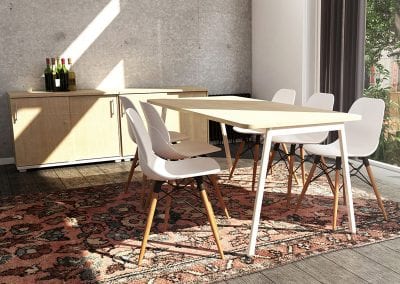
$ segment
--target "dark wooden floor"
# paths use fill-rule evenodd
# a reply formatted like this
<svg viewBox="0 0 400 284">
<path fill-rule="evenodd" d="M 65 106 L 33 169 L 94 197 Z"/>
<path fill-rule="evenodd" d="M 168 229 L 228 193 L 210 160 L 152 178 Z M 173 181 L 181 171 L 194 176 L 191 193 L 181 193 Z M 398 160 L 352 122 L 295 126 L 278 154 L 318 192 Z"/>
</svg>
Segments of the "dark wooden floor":
<svg viewBox="0 0 400 284">
<path fill-rule="evenodd" d="M 360 248 L 342 250 L 310 258 L 280 267 L 263 271 L 221 282 L 227 284 L 244 283 L 248 284 L 253 283 L 400 283 L 400 238 Z M 0 195 L 15 195 L 29 192 L 67 190 L 72 188 L 113 183 L 125 182 L 130 168 L 130 162 L 114 163 L 112 162 L 86 165 L 32 170 L 20 174 L 13 165 L 6 165 L 0 166 Z M 377 179 L 383 190 L 384 197 L 386 192 L 395 200 L 400 200 L 400 192 L 398 184 L 400 174 L 389 173 L 378 171 Z M 223 163 L 223 159 L 219 157 L 219 161 Z M 139 174 L 133 178 L 141 178 Z"/>
<path fill-rule="evenodd" d="M 14 165 L 4 165 L 0 166 L 0 194 L 5 195 L 13 195 L 25 193 L 32 193 L 40 191 L 54 191 L 89 186 L 125 182 L 130 168 L 130 162 L 123 162 L 119 163 L 110 162 L 103 163 L 74 166 L 50 168 L 38 169 L 29 170 L 21 173 L 16 170 Z"/>
</svg>

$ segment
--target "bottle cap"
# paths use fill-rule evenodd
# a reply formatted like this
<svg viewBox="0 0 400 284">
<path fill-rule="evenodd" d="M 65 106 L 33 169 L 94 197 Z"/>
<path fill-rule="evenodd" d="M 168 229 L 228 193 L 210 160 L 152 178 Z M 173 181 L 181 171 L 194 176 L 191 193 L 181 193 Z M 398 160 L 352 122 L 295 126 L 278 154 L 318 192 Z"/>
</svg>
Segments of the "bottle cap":
<svg viewBox="0 0 400 284">
<path fill-rule="evenodd" d="M 65 59 L 63 57 L 61 60 L 62 64 L 65 64 Z"/>
<path fill-rule="evenodd" d="M 68 58 L 68 64 L 73 64 L 70 62 L 72 62 L 71 58 Z"/>
<path fill-rule="evenodd" d="M 46 58 L 46 64 L 49 65 L 50 63 L 50 58 Z"/>
<path fill-rule="evenodd" d="M 52 65 L 53 64 L 55 64 L 55 58 L 51 58 Z"/>
</svg>

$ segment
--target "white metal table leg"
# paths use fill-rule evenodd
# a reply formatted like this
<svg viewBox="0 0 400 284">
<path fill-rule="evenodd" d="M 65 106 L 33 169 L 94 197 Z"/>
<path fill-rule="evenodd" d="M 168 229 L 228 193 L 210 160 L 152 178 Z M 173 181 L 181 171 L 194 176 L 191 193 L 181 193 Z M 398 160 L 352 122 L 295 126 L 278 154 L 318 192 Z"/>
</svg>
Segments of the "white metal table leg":
<svg viewBox="0 0 400 284">
<path fill-rule="evenodd" d="M 351 183 L 350 176 L 348 160 L 348 153 L 347 149 L 346 136 L 343 124 L 338 130 L 340 146 L 342 161 L 342 167 L 344 171 L 345 194 L 346 198 L 347 206 L 347 211 L 349 223 L 349 228 L 351 232 L 351 233 L 355 234 L 356 233 L 356 229 L 354 211 L 352 193 Z"/>
<path fill-rule="evenodd" d="M 259 223 L 262 206 L 262 203 L 267 172 L 269 156 L 272 140 L 272 133 L 267 131 L 264 135 L 264 142 L 262 154 L 261 163 L 259 174 L 259 178 L 253 212 L 252 223 L 250 237 L 250 241 L 247 256 L 254 256 L 255 252 L 256 242 Z"/>
<path fill-rule="evenodd" d="M 229 143 L 228 139 L 227 134 L 225 123 L 220 123 L 221 130 L 223 141 L 226 156 L 227 166 L 230 171 L 232 167 L 232 161 L 231 156 Z"/>
</svg>

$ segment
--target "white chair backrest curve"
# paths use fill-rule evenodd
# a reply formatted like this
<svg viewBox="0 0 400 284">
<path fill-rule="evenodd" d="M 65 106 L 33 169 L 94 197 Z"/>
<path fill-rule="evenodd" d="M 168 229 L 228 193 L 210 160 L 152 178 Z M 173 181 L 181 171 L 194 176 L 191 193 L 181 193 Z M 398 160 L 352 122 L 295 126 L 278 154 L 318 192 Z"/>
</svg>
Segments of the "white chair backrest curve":
<svg viewBox="0 0 400 284">
<path fill-rule="evenodd" d="M 304 105 L 304 106 L 321 109 L 326 110 L 333 110 L 334 102 L 334 95 L 329 93 L 315 93 L 310 97 Z"/>
<path fill-rule="evenodd" d="M 154 180 L 160 180 L 162 181 L 175 179 L 176 177 L 170 175 L 166 170 L 166 165 L 167 161 L 159 157 L 153 152 L 152 147 L 152 142 L 143 122 L 143 121 L 136 110 L 132 108 L 126 110 L 128 125 L 132 130 L 135 136 L 137 145 L 139 149 L 139 155 L 140 165 L 143 172 L 149 179 Z"/>
<path fill-rule="evenodd" d="M 372 98 L 362 97 L 354 102 L 349 111 L 349 113 L 358 114 L 362 116 L 361 121 L 347 122 L 345 123 L 346 139 L 350 154 L 352 152 L 351 148 L 356 148 L 361 158 L 371 155 L 377 149 L 382 128 L 385 108 L 384 100 Z"/>
<path fill-rule="evenodd" d="M 315 93 L 310 97 L 304 105 L 304 106 L 321 109 L 324 110 L 333 110 L 334 102 L 334 95 L 329 93 Z M 315 132 L 317 133 L 313 133 L 307 134 L 309 140 L 312 136 L 312 140 L 316 143 L 319 143 L 325 141 L 328 136 L 329 132 Z"/>
<path fill-rule="evenodd" d="M 153 142 L 152 147 L 153 151 L 159 156 L 166 159 L 182 159 L 187 157 L 177 152 L 172 146 L 169 133 L 161 117 L 154 106 L 148 103 L 144 102 L 140 102 L 145 116 L 147 121 L 148 129 L 150 137 Z"/>
<path fill-rule="evenodd" d="M 120 96 L 119 98 L 125 111 L 125 113 L 127 109 L 131 108 L 137 111 L 134 105 L 128 98 Z M 135 142 L 136 142 L 136 139 L 132 129 L 129 126 L 128 128 L 128 132 L 131 139 Z"/>
<path fill-rule="evenodd" d="M 292 89 L 279 89 L 275 94 L 272 99 L 271 101 L 273 102 L 289 104 L 293 105 L 294 104 L 296 95 L 296 91 Z"/>
</svg>

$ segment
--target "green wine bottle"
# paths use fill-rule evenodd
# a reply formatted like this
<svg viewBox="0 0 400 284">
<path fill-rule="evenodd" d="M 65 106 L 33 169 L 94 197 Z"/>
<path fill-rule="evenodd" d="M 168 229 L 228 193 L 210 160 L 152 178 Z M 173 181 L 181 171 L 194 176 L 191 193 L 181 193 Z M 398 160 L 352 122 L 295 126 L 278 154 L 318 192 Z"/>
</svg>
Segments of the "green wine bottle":
<svg viewBox="0 0 400 284">
<path fill-rule="evenodd" d="M 68 87 L 69 91 L 76 91 L 76 77 L 75 73 L 72 68 L 72 63 L 71 58 L 68 58 Z"/>
<path fill-rule="evenodd" d="M 52 91 L 53 89 L 53 82 L 52 71 L 50 63 L 50 58 L 46 58 L 46 69 L 44 70 L 45 84 L 45 90 L 48 91 Z"/>
<path fill-rule="evenodd" d="M 52 91 L 56 91 L 57 89 L 57 83 L 56 79 L 57 75 L 56 60 L 54 57 L 50 59 L 52 60 L 51 61 L 52 67 L 51 65 L 52 73 Z M 59 84 L 59 81 L 58 82 Z"/>
<path fill-rule="evenodd" d="M 68 71 L 65 65 L 65 60 L 63 57 L 61 60 L 61 67 L 59 72 L 60 76 L 60 87 L 61 91 L 68 91 Z"/>
<path fill-rule="evenodd" d="M 61 84 L 60 71 L 62 67 L 61 64 L 60 59 L 61 58 L 57 57 L 56 62 L 57 64 L 53 71 L 53 76 L 55 70 L 55 91 L 61 91 Z"/>
</svg>

